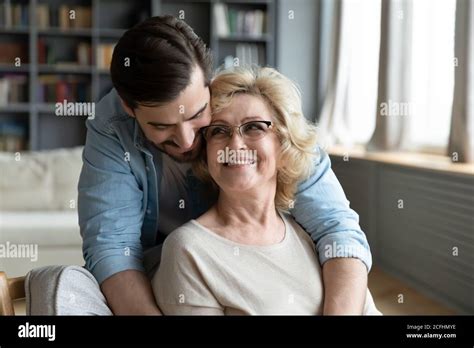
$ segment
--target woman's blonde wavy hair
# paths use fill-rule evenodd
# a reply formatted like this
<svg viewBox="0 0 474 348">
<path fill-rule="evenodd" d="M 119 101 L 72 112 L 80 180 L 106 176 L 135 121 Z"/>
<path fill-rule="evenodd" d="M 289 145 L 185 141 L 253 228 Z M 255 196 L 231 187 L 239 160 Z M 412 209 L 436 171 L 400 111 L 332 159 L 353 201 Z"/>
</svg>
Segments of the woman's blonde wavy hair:
<svg viewBox="0 0 474 348">
<path fill-rule="evenodd" d="M 301 93 L 295 84 L 289 79 L 274 69 L 268 67 L 264 68 L 253 66 L 244 68 L 234 68 L 218 72 L 211 83 L 211 106 L 213 114 L 217 113 L 229 106 L 235 94 L 242 93 L 263 98 L 273 110 L 273 129 L 276 133 L 281 145 L 281 151 L 278 158 L 277 181 L 275 204 L 278 209 L 288 211 L 292 206 L 298 183 L 312 175 L 317 154 L 316 150 L 317 138 L 316 126 L 307 120 L 303 115 L 301 101 Z M 201 180 L 215 184 L 208 171 L 206 151 L 202 151 L 202 155 L 193 164 L 193 168 L 196 175 Z"/>
</svg>

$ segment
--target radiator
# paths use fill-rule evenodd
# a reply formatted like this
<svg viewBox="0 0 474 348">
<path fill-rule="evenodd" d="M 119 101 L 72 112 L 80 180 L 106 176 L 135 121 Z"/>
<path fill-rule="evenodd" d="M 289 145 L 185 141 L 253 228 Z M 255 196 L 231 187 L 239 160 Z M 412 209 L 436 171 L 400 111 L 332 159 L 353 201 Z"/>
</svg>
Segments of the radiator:
<svg viewBox="0 0 474 348">
<path fill-rule="evenodd" d="M 474 176 L 455 174 L 374 162 L 352 158 L 346 162 L 340 157 L 332 157 L 333 169 L 341 183 L 353 209 L 359 214 L 361 227 L 367 235 L 374 258 L 374 263 L 390 274 L 402 279 L 421 292 L 463 313 L 474 314 Z"/>
</svg>

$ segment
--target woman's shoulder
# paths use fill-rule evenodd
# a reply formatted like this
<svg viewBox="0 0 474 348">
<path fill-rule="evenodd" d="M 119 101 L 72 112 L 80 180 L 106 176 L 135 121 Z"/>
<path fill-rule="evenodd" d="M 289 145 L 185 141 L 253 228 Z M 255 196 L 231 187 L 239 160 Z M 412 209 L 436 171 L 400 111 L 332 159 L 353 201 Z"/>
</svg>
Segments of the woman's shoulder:
<svg viewBox="0 0 474 348">
<path fill-rule="evenodd" d="M 286 223 L 297 237 L 299 239 L 307 243 L 312 247 L 314 248 L 314 244 L 310 236 L 289 212 L 280 211 L 280 214 L 285 221 Z"/>
<path fill-rule="evenodd" d="M 179 253 L 177 254 L 188 253 L 192 250 L 198 250 L 204 247 L 206 243 L 204 239 L 200 230 L 199 224 L 196 223 L 195 220 L 190 220 L 170 233 L 165 240 L 163 246 L 163 250 L 172 250 L 174 254 Z"/>
<path fill-rule="evenodd" d="M 196 238 L 192 238 L 196 233 L 197 227 L 193 224 L 191 220 L 182 225 L 171 232 L 166 238 L 164 244 L 165 245 L 182 246 L 180 245 L 186 246 Z"/>
<path fill-rule="evenodd" d="M 285 224 L 288 225 L 294 230 L 297 230 L 301 228 L 295 220 L 293 216 L 289 212 L 280 210 L 278 211 Z"/>
</svg>

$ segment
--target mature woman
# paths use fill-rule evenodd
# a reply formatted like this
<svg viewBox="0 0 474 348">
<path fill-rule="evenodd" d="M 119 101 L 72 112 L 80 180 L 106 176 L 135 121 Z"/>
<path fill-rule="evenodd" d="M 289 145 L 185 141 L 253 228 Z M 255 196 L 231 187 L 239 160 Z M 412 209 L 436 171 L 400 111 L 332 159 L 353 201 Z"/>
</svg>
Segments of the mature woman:
<svg viewBox="0 0 474 348">
<path fill-rule="evenodd" d="M 321 270 L 312 240 L 287 212 L 292 206 L 298 182 L 310 176 L 316 158 L 316 130 L 302 115 L 300 93 L 291 81 L 270 67 L 224 71 L 217 75 L 211 84 L 213 117 L 210 125 L 202 130 L 207 145 L 203 158 L 195 166 L 196 174 L 219 189 L 217 203 L 200 217 L 185 224 L 169 235 L 164 244 L 160 266 L 152 282 L 156 299 L 164 314 L 322 314 L 323 302 L 323 288 Z M 366 314 L 379 314 L 368 291 L 365 309 Z"/>
</svg>

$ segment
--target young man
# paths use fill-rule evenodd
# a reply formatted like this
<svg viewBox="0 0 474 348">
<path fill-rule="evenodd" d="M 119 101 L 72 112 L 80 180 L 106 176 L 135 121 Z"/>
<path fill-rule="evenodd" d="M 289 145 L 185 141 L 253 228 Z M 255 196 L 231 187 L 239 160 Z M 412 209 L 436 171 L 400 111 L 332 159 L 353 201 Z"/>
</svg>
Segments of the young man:
<svg viewBox="0 0 474 348">
<path fill-rule="evenodd" d="M 116 314 L 160 314 L 143 264 L 144 252 L 162 242 L 165 236 L 177 227 L 207 210 L 211 203 L 203 200 L 199 194 L 200 184 L 192 174 L 189 162 L 199 154 L 202 142 L 199 129 L 211 123 L 209 84 L 212 64 L 209 53 L 201 39 L 183 22 L 169 16 L 151 18 L 126 32 L 115 47 L 111 67 L 111 76 L 115 88 L 97 104 L 95 118 L 87 121 L 88 132 L 83 157 L 84 163 L 79 183 L 79 217 L 86 267 L 96 278 L 111 310 Z M 365 236 L 359 227 L 357 214 L 349 208 L 348 202 L 331 168 L 328 156 L 321 149 L 321 158 L 312 177 L 300 184 L 292 214 L 311 236 L 316 244 L 323 270 L 325 293 L 324 314 L 360 314 L 364 305 L 367 283 L 367 271 L 371 265 L 371 256 Z M 359 254 L 343 257 L 327 249 L 341 246 L 348 250 L 363 250 Z"/>
</svg>

